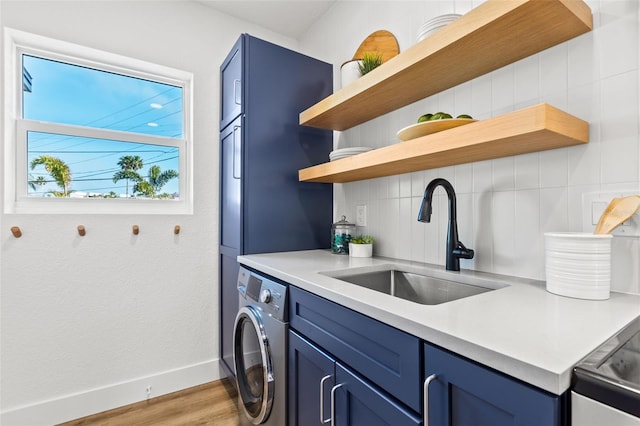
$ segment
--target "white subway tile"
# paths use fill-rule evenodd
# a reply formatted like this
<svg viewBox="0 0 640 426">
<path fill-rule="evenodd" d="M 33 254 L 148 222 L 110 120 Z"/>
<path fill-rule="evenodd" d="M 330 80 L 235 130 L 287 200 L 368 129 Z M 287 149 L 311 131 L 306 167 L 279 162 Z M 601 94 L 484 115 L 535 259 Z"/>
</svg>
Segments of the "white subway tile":
<svg viewBox="0 0 640 426">
<path fill-rule="evenodd" d="M 487 74 L 472 80 L 472 109 L 474 112 L 474 117 L 484 117 L 492 111 L 492 105 L 491 98 L 492 90 L 491 85 L 492 83 L 491 74 Z"/>
<path fill-rule="evenodd" d="M 475 240 L 471 245 L 474 249 L 475 253 L 474 260 L 474 269 L 482 271 L 493 272 L 493 224 L 494 222 L 492 218 L 493 210 L 492 202 L 493 192 L 477 192 L 473 194 L 474 198 L 474 224 Z"/>
<path fill-rule="evenodd" d="M 515 212 L 514 221 L 515 231 L 514 262 L 518 268 L 518 276 L 526 277 L 536 279 L 540 279 L 544 261 L 544 251 L 540 228 L 540 190 L 536 188 L 518 191 L 515 192 Z"/>
<path fill-rule="evenodd" d="M 490 160 L 473 163 L 473 189 L 474 193 L 481 193 L 489 191 L 492 191 L 492 167 L 491 160 Z"/>
<path fill-rule="evenodd" d="M 557 103 L 564 98 L 566 104 L 566 100 L 568 85 L 568 43 L 563 43 L 546 50 L 540 53 L 540 69 L 541 97 L 544 102 L 548 102 L 558 107 L 563 107 Z"/>
<path fill-rule="evenodd" d="M 508 274 L 512 275 L 517 273 L 517 265 L 514 261 L 515 237 L 515 195 L 514 191 L 505 191 L 501 192 L 494 192 L 492 200 L 492 226 L 493 248 L 493 267 L 495 272 L 503 274 Z"/>
<path fill-rule="evenodd" d="M 473 192 L 473 167 L 472 163 L 458 165 L 454 167 L 455 178 L 455 182 L 453 182 L 457 194 L 464 194 Z"/>
<path fill-rule="evenodd" d="M 515 64 L 510 64 L 499 69 L 491 73 L 492 79 L 492 110 L 496 116 L 497 115 L 496 111 L 512 111 L 515 98 L 514 90 L 515 86 Z"/>
<path fill-rule="evenodd" d="M 541 152 L 539 153 L 540 167 L 540 188 L 565 187 L 568 183 L 568 155 L 567 148 L 562 148 Z"/>
<path fill-rule="evenodd" d="M 426 261 L 425 254 L 425 225 L 417 220 L 419 209 L 422 201 L 422 197 L 411 197 L 411 214 L 409 218 L 411 236 L 410 240 L 411 254 L 409 260 L 424 262 Z"/>
<path fill-rule="evenodd" d="M 511 156 L 512 157 L 505 157 L 492 160 L 492 185 L 494 191 L 507 191 L 515 189 L 515 157 Z"/>
<path fill-rule="evenodd" d="M 515 175 L 515 189 L 530 189 L 539 187 L 540 172 L 539 165 L 539 153 L 535 153 L 525 154 L 516 156 L 514 165 Z"/>
<path fill-rule="evenodd" d="M 638 171 L 640 167 L 638 160 L 639 156 L 638 152 L 640 148 L 638 142 L 638 138 L 630 137 L 628 139 L 611 141 L 605 144 L 601 144 L 602 148 L 602 184 L 631 182 L 637 179 Z"/>
<path fill-rule="evenodd" d="M 569 229 L 568 220 L 568 190 L 565 186 L 560 188 L 540 188 L 540 229 L 542 233 L 549 232 L 564 232 Z"/>
<path fill-rule="evenodd" d="M 599 184 L 601 177 L 601 144 L 597 143 L 588 143 L 590 144 L 572 147 L 568 149 L 569 170 L 568 183 L 570 186 Z"/>
<path fill-rule="evenodd" d="M 412 193 L 412 173 L 406 173 L 399 176 L 399 197 L 411 197 Z"/>
<path fill-rule="evenodd" d="M 627 139 L 631 136 L 637 137 L 639 123 L 638 78 L 638 70 L 603 79 L 601 82 L 601 98 L 602 102 L 601 111 L 601 142 L 608 143 L 615 140 Z"/>
<path fill-rule="evenodd" d="M 416 220 L 417 214 L 414 216 L 412 210 L 412 198 L 401 198 L 398 203 L 399 207 L 399 217 L 398 232 L 396 238 L 396 247 L 397 257 L 403 259 L 410 259 L 411 257 L 412 221 Z"/>
<path fill-rule="evenodd" d="M 531 105 L 539 102 L 540 94 L 540 74 L 539 55 L 533 55 L 515 63 L 514 90 L 514 104 L 527 104 Z"/>
</svg>

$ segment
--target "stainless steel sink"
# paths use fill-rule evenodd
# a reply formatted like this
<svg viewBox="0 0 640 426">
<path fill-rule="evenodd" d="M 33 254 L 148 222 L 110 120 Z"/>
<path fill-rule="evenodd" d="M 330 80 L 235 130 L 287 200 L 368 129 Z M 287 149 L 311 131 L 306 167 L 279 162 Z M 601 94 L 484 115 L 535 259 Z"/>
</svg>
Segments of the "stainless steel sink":
<svg viewBox="0 0 640 426">
<path fill-rule="evenodd" d="M 340 280 L 399 298 L 426 305 L 436 305 L 476 295 L 500 288 L 507 285 L 484 283 L 478 280 L 472 284 L 424 274 L 396 269 L 387 269 L 383 270 L 349 273 L 344 271 L 324 274 Z M 466 281 L 473 281 L 467 277 Z"/>
</svg>

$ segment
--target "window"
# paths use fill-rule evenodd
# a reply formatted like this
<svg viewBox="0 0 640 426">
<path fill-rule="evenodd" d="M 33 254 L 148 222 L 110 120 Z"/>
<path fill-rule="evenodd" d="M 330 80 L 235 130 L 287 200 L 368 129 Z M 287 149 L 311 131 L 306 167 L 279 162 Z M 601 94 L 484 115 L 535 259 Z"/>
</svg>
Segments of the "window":
<svg viewBox="0 0 640 426">
<path fill-rule="evenodd" d="M 6 29 L 5 64 L 5 105 L 11 105 L 5 113 L 5 211 L 19 213 L 191 213 L 191 94 L 192 74 L 18 31 Z"/>
</svg>

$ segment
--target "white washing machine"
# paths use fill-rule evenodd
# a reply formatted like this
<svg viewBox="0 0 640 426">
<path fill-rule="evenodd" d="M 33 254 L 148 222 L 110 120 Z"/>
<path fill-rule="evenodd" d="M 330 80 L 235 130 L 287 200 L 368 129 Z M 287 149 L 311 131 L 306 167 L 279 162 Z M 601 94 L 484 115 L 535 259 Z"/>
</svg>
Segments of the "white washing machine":
<svg viewBox="0 0 640 426">
<path fill-rule="evenodd" d="M 287 426 L 287 338 L 288 332 L 287 285 L 264 276 L 241 266 L 238 274 L 239 311 L 235 321 L 233 347 L 240 420 L 240 425 Z"/>
</svg>

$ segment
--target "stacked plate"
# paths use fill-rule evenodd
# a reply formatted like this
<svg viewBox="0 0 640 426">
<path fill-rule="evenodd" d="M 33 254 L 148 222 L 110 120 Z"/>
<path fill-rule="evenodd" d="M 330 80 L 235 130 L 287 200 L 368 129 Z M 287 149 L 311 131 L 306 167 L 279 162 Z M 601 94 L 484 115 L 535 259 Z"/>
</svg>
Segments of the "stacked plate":
<svg viewBox="0 0 640 426">
<path fill-rule="evenodd" d="M 330 153 L 329 156 L 330 161 L 334 161 L 339 159 L 348 157 L 373 150 L 369 147 L 353 147 L 351 148 L 344 148 L 335 150 Z"/>
<path fill-rule="evenodd" d="M 444 14 L 431 19 L 423 24 L 418 31 L 418 35 L 417 38 L 418 42 L 422 41 L 443 27 L 454 21 L 462 15 L 458 14 Z"/>
<path fill-rule="evenodd" d="M 546 287 L 549 292 L 564 296 L 584 299 L 601 300 L 609 298 L 611 269 L 611 242 L 612 236 L 608 234 L 566 233 L 545 233 L 545 253 Z"/>
</svg>

